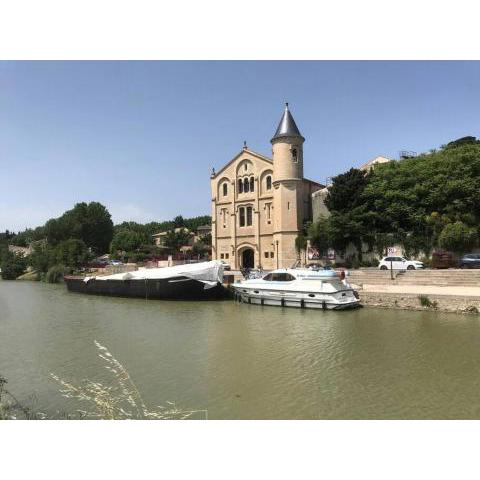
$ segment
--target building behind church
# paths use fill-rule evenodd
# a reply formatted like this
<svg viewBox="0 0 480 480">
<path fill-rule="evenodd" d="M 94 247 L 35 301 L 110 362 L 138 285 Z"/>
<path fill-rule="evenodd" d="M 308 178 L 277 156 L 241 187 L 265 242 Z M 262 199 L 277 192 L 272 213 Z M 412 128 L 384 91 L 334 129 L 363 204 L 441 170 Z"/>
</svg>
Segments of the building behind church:
<svg viewBox="0 0 480 480">
<path fill-rule="evenodd" d="M 271 141 L 272 147 L 272 159 L 251 150 L 246 146 L 217 172 L 211 174 L 212 208 L 212 258 L 223 260 L 233 268 L 247 268 L 260 267 L 264 269 L 291 267 L 297 260 L 295 241 L 298 235 L 302 232 L 304 223 L 312 220 L 312 193 L 325 187 L 321 184 L 304 178 L 303 169 L 303 144 L 305 140 L 301 134 L 286 103 L 285 109 L 277 129 Z"/>
<path fill-rule="evenodd" d="M 325 203 L 326 197 L 327 197 L 330 185 L 316 191 L 312 195 L 312 199 L 313 221 L 318 221 L 322 217 L 328 217 L 330 213 Z M 384 156 L 378 156 L 359 167 L 359 169 L 366 173 L 372 170 L 378 165 L 388 163 L 393 160 Z"/>
</svg>

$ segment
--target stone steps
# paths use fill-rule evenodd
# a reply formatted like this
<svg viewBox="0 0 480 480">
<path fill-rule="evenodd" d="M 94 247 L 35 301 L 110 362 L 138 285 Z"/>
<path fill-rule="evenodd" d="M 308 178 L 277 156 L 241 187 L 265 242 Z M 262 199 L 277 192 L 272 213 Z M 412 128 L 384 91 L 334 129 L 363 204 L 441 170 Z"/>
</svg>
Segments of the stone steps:
<svg viewBox="0 0 480 480">
<path fill-rule="evenodd" d="M 480 286 L 480 282 L 468 281 L 467 280 L 463 281 L 454 282 L 448 281 L 427 281 L 429 280 L 421 281 L 413 281 L 415 280 L 401 282 L 388 280 L 362 279 L 348 278 L 349 283 L 375 284 L 385 284 L 408 285 L 436 285 L 440 286 L 451 285 L 453 286 L 456 285 L 460 286 L 463 285 Z"/>
<path fill-rule="evenodd" d="M 480 286 L 480 270 L 462 270 L 458 269 L 444 270 L 424 270 L 418 271 L 414 270 L 401 273 L 394 272 L 395 279 L 392 281 L 390 271 L 381 271 L 380 270 L 358 270 L 350 271 L 349 282 L 361 285 L 366 284 L 417 285 L 448 286 Z"/>
</svg>

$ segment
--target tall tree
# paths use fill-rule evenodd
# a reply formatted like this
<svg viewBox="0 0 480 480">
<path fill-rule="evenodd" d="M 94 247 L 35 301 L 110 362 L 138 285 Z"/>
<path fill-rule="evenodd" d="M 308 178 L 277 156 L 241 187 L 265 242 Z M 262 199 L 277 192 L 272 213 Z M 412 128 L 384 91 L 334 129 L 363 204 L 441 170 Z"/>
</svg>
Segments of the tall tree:
<svg viewBox="0 0 480 480">
<path fill-rule="evenodd" d="M 179 215 L 173 219 L 173 221 L 175 228 L 183 227 L 185 226 L 185 222 L 183 216 Z"/>
<path fill-rule="evenodd" d="M 325 200 L 325 204 L 330 211 L 343 212 L 347 212 L 358 205 L 364 189 L 368 182 L 366 173 L 353 167 L 350 170 L 333 178 L 332 184 L 328 191 L 328 194 Z"/>
<path fill-rule="evenodd" d="M 74 239 L 70 239 L 62 242 L 56 247 L 56 263 L 63 265 L 67 267 L 75 268 L 75 269 L 85 265 L 88 261 L 90 256 L 87 248 L 85 244 L 82 240 Z"/>
<path fill-rule="evenodd" d="M 334 243 L 334 239 L 332 239 L 332 235 L 331 228 L 330 219 L 325 217 L 321 217 L 315 222 L 314 222 L 308 227 L 307 236 L 310 241 L 312 246 L 316 248 L 322 256 L 327 253 L 328 248 L 332 247 Z"/>
<path fill-rule="evenodd" d="M 1 264 L 0 262 L 1 272 L 1 278 L 4 280 L 14 280 L 25 272 L 27 265 L 26 259 L 20 254 L 16 254 L 7 250 L 5 250 L 2 255 Z"/>
<path fill-rule="evenodd" d="M 141 234 L 135 231 L 125 229 L 119 231 L 114 234 L 111 244 L 111 252 L 114 253 L 120 251 L 131 252 L 139 248 L 142 244 L 143 238 Z"/>
<path fill-rule="evenodd" d="M 113 224 L 111 216 L 106 207 L 97 202 L 93 202 L 87 203 L 83 202 L 75 205 L 73 209 L 65 212 L 61 217 L 49 220 L 45 225 L 45 232 L 48 242 L 53 245 L 72 238 L 81 240 L 98 255 L 108 251 L 113 235 Z"/>
<path fill-rule="evenodd" d="M 188 245 L 191 238 L 191 234 L 187 229 L 182 229 L 178 231 L 172 230 L 166 233 L 164 242 L 165 246 L 175 252 L 178 252 L 182 246 Z"/>
</svg>

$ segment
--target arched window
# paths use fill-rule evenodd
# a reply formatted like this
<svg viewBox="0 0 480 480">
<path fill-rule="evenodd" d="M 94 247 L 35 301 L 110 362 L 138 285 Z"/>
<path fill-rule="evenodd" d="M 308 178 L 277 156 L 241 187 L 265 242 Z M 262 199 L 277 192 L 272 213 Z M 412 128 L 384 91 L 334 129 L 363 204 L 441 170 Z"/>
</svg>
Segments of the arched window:
<svg viewBox="0 0 480 480">
<path fill-rule="evenodd" d="M 298 161 L 297 153 L 297 149 L 295 147 L 292 151 L 292 158 L 294 163 L 297 163 Z"/>
<path fill-rule="evenodd" d="M 227 196 L 228 190 L 228 185 L 226 181 L 224 184 L 223 182 L 223 196 Z"/>
<path fill-rule="evenodd" d="M 248 178 L 244 178 L 244 192 L 247 193 L 249 192 L 249 180 Z"/>
<path fill-rule="evenodd" d="M 266 188 L 267 190 L 271 190 L 272 186 L 272 178 L 269 174 L 266 178 Z"/>
<path fill-rule="evenodd" d="M 253 192 L 254 192 L 254 177 L 252 177 L 254 176 L 250 177 L 250 191 Z"/>
<path fill-rule="evenodd" d="M 243 183 L 242 179 L 239 179 L 238 182 L 238 193 L 243 193 Z"/>
</svg>

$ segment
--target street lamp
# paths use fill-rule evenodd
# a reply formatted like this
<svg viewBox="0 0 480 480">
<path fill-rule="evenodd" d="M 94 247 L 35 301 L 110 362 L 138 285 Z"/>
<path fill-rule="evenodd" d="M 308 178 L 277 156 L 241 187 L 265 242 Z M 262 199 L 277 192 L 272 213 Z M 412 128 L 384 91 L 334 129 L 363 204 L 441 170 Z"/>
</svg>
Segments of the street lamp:
<svg viewBox="0 0 480 480">
<path fill-rule="evenodd" d="M 276 240 L 276 267 L 278 270 L 279 266 L 278 249 L 279 242 L 280 241 Z"/>
</svg>

